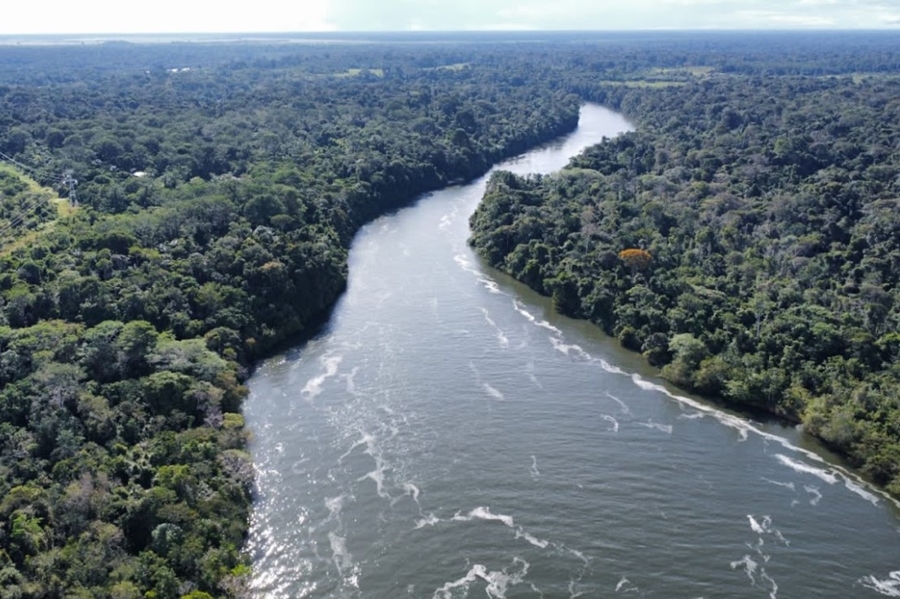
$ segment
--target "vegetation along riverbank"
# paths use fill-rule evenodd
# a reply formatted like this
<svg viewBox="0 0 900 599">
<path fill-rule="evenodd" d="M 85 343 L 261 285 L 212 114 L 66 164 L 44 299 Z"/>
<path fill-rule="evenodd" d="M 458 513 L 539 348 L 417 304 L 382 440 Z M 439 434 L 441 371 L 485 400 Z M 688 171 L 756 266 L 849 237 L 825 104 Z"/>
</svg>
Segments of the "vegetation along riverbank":
<svg viewBox="0 0 900 599">
<path fill-rule="evenodd" d="M 675 382 L 703 392 L 754 403 L 799 420 L 896 493 L 898 464 L 897 154 L 895 37 L 867 35 L 732 36 L 532 34 L 342 43 L 107 43 L 0 47 L 0 526 L 0 587 L 6 597 L 224 598 L 246 593 L 249 558 L 241 552 L 247 529 L 253 477 L 240 410 L 248 368 L 276 347 L 311 336 L 346 286 L 347 250 L 360 225 L 430 190 L 483 173 L 494 162 L 574 129 L 581 101 L 601 101 L 634 117 L 640 131 L 587 151 L 559 176 L 529 179 L 497 175 L 474 222 L 475 245 L 496 265 L 555 298 L 562 312 L 592 319 L 647 355 Z M 643 250 L 649 258 L 625 263 L 620 251 Z"/>
<path fill-rule="evenodd" d="M 472 219 L 472 244 L 489 263 L 549 296 L 560 313 L 593 321 L 663 370 L 661 375 L 683 388 L 797 421 L 894 495 L 900 494 L 900 247 L 897 132 L 899 81 L 882 77 L 714 77 L 682 87 L 614 86 L 598 92 L 600 98 L 635 118 L 638 131 L 590 148 L 555 176 L 522 178 L 501 172 L 493 176 L 482 204 Z"/>
</svg>

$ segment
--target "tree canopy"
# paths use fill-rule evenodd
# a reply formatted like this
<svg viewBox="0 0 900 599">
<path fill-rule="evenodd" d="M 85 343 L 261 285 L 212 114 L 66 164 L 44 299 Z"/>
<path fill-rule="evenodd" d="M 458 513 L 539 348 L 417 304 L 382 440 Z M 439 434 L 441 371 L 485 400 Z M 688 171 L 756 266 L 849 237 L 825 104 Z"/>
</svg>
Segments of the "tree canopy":
<svg viewBox="0 0 900 599">
<path fill-rule="evenodd" d="M 360 225 L 428 191 L 485 173 L 491 164 L 574 129 L 583 100 L 601 101 L 635 118 L 640 130 L 590 149 L 557 176 L 522 178 L 499 172 L 473 222 L 474 244 L 489 261 L 552 297 L 560 311 L 596 321 L 685 386 L 798 419 L 896 493 L 899 487 L 897 238 L 897 35 L 867 34 L 638 35 L 548 34 L 539 39 L 477 34 L 342 44 L 251 43 L 89 44 L 78 46 L 0 46 L 0 588 L 5 598 L 159 598 L 239 597 L 247 593 L 249 558 L 242 553 L 253 490 L 253 472 L 241 410 L 245 379 L 257 359 L 314 334 L 347 284 L 347 250 Z"/>
<path fill-rule="evenodd" d="M 599 85 L 592 94 L 634 118 L 638 130 L 588 149 L 557 175 L 521 178 L 500 172 L 491 179 L 483 204 L 472 218 L 472 245 L 493 265 L 550 296 L 561 312 L 596 322 L 627 347 L 643 353 L 670 380 L 687 389 L 806 424 L 807 430 L 847 457 L 869 478 L 900 495 L 900 344 L 900 231 L 897 227 L 900 155 L 896 148 L 900 80 L 888 77 L 745 77 L 719 73 L 681 86 Z"/>
</svg>

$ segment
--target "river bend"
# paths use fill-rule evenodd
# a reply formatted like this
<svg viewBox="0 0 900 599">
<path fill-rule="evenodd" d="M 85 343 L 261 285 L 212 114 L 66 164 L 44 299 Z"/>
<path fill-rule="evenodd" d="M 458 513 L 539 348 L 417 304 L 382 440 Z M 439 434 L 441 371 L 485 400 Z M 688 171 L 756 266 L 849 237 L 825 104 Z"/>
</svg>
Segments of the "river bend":
<svg viewBox="0 0 900 599">
<path fill-rule="evenodd" d="M 591 325 L 556 315 L 547 300 L 481 264 L 466 244 L 469 217 L 483 194 L 486 178 L 426 195 L 412 206 L 372 222 L 361 230 L 351 248 L 348 288 L 322 333 L 312 341 L 262 364 L 249 382 L 251 392 L 245 406 L 258 487 L 248 546 L 253 562 L 256 597 L 458 598 L 463 597 L 616 597 L 705 598 L 900 597 L 900 521 L 895 504 L 836 465 L 796 429 L 731 415 L 665 386 L 639 356 L 626 352 Z M 550 173 L 583 148 L 631 127 L 618 113 L 587 104 L 574 134 L 499 166 L 520 173 Z"/>
</svg>

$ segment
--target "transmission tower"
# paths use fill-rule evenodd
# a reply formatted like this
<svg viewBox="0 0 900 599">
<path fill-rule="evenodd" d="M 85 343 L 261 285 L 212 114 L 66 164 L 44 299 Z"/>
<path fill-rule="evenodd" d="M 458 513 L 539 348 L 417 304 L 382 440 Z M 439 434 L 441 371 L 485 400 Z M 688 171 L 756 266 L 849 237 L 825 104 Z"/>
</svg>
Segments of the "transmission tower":
<svg viewBox="0 0 900 599">
<path fill-rule="evenodd" d="M 78 181 L 74 179 L 72 170 L 65 170 L 63 178 L 63 183 L 67 186 L 69 193 L 68 197 L 71 206 L 76 207 L 78 206 L 76 187 Z"/>
</svg>

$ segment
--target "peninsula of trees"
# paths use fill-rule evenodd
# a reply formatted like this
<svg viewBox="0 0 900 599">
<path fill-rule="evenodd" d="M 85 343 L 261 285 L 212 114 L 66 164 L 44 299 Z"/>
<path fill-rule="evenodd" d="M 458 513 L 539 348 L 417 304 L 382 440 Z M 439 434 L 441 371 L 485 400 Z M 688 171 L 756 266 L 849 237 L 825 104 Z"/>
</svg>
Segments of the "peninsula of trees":
<svg viewBox="0 0 900 599">
<path fill-rule="evenodd" d="M 491 264 L 550 297 L 559 312 L 594 322 L 662 369 L 662 375 L 679 386 L 739 407 L 762 410 L 805 425 L 806 430 L 849 459 L 866 476 L 900 496 L 900 176 L 900 78 L 883 76 L 737 76 L 713 73 L 696 83 L 674 86 L 601 86 L 594 97 L 631 115 L 638 130 L 590 148 L 554 176 L 520 177 L 501 172 L 492 177 L 483 202 L 472 219 L 472 245 Z"/>
</svg>

